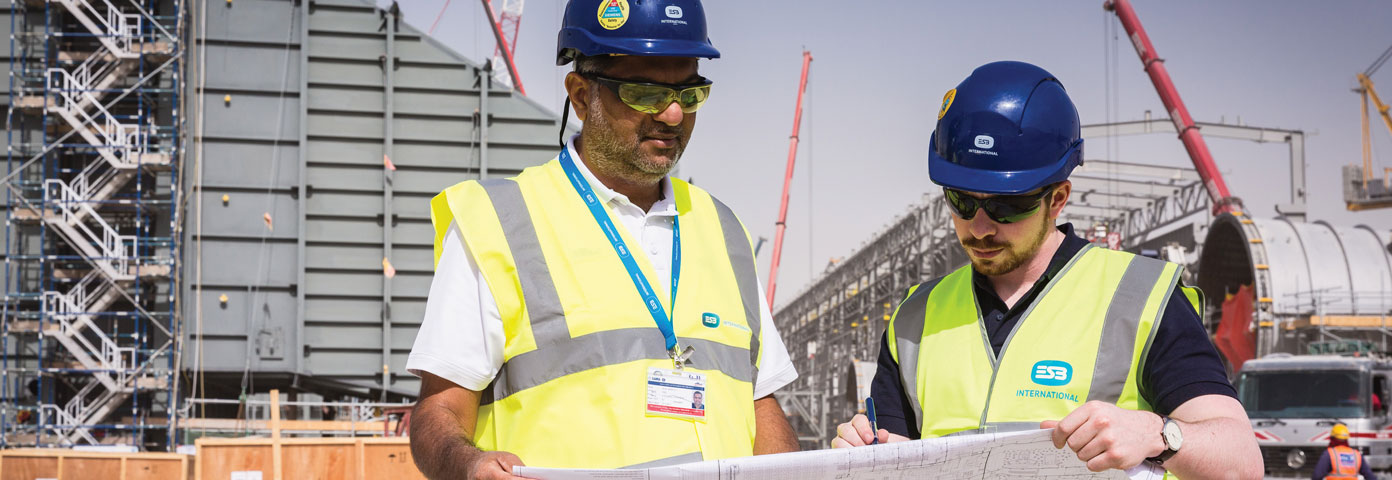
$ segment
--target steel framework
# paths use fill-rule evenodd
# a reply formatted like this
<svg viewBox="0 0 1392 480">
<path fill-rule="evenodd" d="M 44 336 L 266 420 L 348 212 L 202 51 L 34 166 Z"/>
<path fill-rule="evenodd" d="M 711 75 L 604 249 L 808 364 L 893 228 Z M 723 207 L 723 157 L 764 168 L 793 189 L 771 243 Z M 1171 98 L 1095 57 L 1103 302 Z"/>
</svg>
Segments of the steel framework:
<svg viewBox="0 0 1392 480">
<path fill-rule="evenodd" d="M 12 0 L 7 162 L 4 313 L 0 336 L 0 447 L 119 443 L 143 447 L 166 445 L 177 420 L 176 363 L 180 347 L 176 303 L 178 284 L 180 176 L 183 1 L 143 0 Z"/>
</svg>

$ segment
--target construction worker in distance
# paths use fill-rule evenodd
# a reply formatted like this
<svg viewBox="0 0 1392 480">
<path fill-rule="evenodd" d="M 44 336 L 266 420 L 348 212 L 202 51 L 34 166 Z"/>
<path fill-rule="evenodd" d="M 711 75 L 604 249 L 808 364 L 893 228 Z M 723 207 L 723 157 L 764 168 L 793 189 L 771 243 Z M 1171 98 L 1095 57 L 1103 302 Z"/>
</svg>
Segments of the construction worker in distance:
<svg viewBox="0 0 1392 480">
<path fill-rule="evenodd" d="M 910 289 L 887 326 L 871 391 L 878 412 L 878 432 L 862 414 L 839 426 L 836 448 L 957 434 L 1053 428 L 1054 445 L 1069 448 L 1093 471 L 1132 468 L 1149 459 L 1183 478 L 1261 478 L 1262 459 L 1246 415 L 1199 318 L 1199 291 L 1179 284 L 1179 265 L 1093 246 L 1076 234 L 1072 224 L 1055 225 L 1071 195 L 1070 173 L 1083 159 L 1078 113 L 1060 81 L 1042 68 L 1022 62 L 998 62 L 982 65 L 943 98 L 929 150 L 929 178 L 942 187 L 957 235 L 970 264 Z"/>
<path fill-rule="evenodd" d="M 1349 446 L 1348 441 L 1350 436 L 1348 426 L 1342 423 L 1338 423 L 1331 428 L 1329 446 L 1314 465 L 1312 480 L 1356 480 L 1360 478 L 1370 480 L 1377 478 L 1374 474 L 1369 464 L 1365 461 L 1360 451 Z"/>
<path fill-rule="evenodd" d="M 691 138 L 697 112 L 710 94 L 712 81 L 698 75 L 698 59 L 720 57 L 708 38 L 704 11 L 699 0 L 571 0 L 566 7 L 557 45 L 557 65 L 574 64 L 564 81 L 568 100 L 584 127 L 550 161 L 511 178 L 459 182 L 432 200 L 436 267 L 422 323 L 406 367 L 422 379 L 420 398 L 413 412 L 410 438 L 415 464 L 430 478 L 510 478 L 515 465 L 568 468 L 648 467 L 797 450 L 795 435 L 772 393 L 797 377 L 761 292 L 748 232 L 729 208 L 702 189 L 668 176 Z"/>
</svg>

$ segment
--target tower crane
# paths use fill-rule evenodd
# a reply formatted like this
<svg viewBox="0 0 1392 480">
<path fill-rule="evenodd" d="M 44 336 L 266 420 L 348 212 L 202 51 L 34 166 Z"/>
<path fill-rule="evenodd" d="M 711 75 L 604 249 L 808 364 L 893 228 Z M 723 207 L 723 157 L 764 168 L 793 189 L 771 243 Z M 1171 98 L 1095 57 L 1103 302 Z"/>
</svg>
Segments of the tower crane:
<svg viewBox="0 0 1392 480">
<path fill-rule="evenodd" d="M 1344 167 L 1345 197 L 1347 209 L 1353 211 L 1392 207 L 1392 191 L 1387 184 L 1387 170 L 1385 170 L 1383 180 L 1370 183 L 1373 177 L 1370 124 L 1368 107 L 1371 102 L 1379 113 L 1388 130 L 1392 133 L 1392 116 L 1389 116 L 1389 106 L 1383 103 L 1376 91 L 1371 77 L 1392 55 L 1392 47 L 1388 47 L 1367 69 L 1356 75 L 1359 87 L 1353 90 L 1362 96 L 1361 107 L 1362 149 L 1363 164 L 1361 169 L 1354 166 Z"/>
</svg>

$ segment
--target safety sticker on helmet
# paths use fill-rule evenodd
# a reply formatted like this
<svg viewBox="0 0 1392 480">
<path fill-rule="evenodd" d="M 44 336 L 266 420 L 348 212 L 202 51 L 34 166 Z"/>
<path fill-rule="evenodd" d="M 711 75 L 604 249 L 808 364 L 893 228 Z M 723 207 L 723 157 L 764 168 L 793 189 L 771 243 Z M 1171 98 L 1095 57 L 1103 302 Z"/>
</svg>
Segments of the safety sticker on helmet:
<svg viewBox="0 0 1392 480">
<path fill-rule="evenodd" d="M 608 30 L 615 30 L 623 26 L 626 22 L 629 16 L 629 5 L 627 0 L 601 0 L 597 15 L 599 24 L 604 28 Z"/>
<path fill-rule="evenodd" d="M 940 110 L 938 114 L 938 119 L 941 120 L 944 116 L 950 107 L 955 97 L 956 90 L 955 88 L 946 92 L 943 98 Z"/>
</svg>

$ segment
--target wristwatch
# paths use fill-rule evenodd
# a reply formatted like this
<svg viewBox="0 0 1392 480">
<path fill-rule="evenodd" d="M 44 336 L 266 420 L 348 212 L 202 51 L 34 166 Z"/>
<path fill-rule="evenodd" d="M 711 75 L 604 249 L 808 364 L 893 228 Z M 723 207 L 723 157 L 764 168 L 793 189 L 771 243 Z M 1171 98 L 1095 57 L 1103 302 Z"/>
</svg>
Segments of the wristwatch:
<svg viewBox="0 0 1392 480">
<path fill-rule="evenodd" d="M 1178 452 L 1182 445 L 1183 440 L 1181 430 L 1178 423 L 1171 419 L 1162 415 L 1163 424 L 1160 434 L 1166 448 L 1159 454 L 1154 457 L 1146 459 L 1157 465 L 1161 465 Z"/>
</svg>

